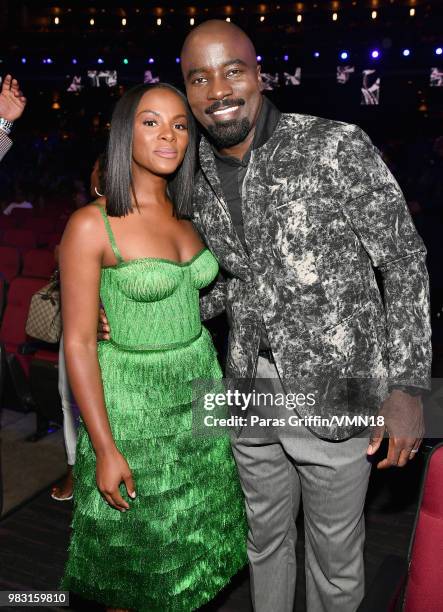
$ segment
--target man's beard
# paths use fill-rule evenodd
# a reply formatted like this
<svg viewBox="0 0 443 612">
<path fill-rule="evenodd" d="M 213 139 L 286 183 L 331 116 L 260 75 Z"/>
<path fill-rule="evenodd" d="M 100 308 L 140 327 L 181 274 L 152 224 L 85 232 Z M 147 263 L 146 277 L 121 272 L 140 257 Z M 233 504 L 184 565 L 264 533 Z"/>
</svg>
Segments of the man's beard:
<svg viewBox="0 0 443 612">
<path fill-rule="evenodd" d="M 212 140 L 217 149 L 223 149 L 232 147 L 244 141 L 248 135 L 251 129 L 251 125 L 249 119 L 246 117 L 240 120 L 234 119 L 210 125 L 207 129 Z"/>
</svg>

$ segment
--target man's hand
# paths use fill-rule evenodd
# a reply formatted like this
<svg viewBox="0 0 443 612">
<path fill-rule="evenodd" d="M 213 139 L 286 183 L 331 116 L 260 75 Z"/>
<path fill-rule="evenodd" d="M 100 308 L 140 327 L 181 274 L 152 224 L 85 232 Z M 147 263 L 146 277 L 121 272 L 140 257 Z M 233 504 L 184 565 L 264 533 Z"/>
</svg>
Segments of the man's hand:
<svg viewBox="0 0 443 612">
<path fill-rule="evenodd" d="M 105 311 L 104 311 L 103 307 L 100 307 L 99 312 L 98 326 L 97 333 L 97 340 L 110 340 L 110 329 L 106 315 Z"/>
<path fill-rule="evenodd" d="M 422 400 L 420 396 L 412 396 L 398 389 L 394 389 L 382 404 L 379 414 L 384 417 L 384 425 L 375 427 L 373 429 L 367 454 L 372 455 L 376 453 L 382 441 L 385 428 L 389 435 L 389 444 L 387 457 L 377 464 L 377 468 L 381 469 L 393 466 L 402 467 L 406 465 L 410 459 L 414 458 L 422 441 L 425 432 Z"/>
<path fill-rule="evenodd" d="M 26 99 L 20 89 L 18 81 L 8 74 L 4 79 L 0 95 L 0 117 L 12 122 L 20 118 L 26 106 Z"/>
</svg>

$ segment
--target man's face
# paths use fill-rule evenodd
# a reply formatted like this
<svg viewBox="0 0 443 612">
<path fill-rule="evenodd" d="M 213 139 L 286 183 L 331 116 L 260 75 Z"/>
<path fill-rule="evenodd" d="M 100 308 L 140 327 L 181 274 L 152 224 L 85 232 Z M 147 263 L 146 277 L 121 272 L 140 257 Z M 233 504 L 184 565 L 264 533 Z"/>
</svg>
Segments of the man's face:
<svg viewBox="0 0 443 612">
<path fill-rule="evenodd" d="M 185 49 L 182 56 L 182 67 L 188 100 L 195 117 L 208 132 L 219 149 L 227 149 L 244 141 L 256 123 L 261 105 L 261 77 L 252 48 L 242 39 L 235 41 L 233 35 L 228 33 L 217 35 L 202 33 L 193 39 Z"/>
</svg>

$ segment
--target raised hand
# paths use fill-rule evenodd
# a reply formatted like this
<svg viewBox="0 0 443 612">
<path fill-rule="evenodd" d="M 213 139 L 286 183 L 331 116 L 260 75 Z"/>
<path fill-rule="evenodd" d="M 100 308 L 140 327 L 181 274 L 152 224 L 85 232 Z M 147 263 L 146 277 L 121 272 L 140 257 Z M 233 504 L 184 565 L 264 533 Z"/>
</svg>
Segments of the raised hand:
<svg viewBox="0 0 443 612">
<path fill-rule="evenodd" d="M 10 121 L 14 121 L 20 118 L 25 108 L 27 101 L 19 87 L 18 81 L 8 74 L 4 79 L 0 94 L 0 117 Z"/>
</svg>

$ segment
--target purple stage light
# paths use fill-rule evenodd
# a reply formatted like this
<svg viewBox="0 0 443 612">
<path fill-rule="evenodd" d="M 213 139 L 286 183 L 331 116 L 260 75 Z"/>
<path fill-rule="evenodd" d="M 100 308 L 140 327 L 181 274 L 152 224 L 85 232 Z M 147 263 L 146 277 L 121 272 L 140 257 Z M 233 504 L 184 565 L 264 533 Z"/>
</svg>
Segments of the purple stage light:
<svg viewBox="0 0 443 612">
<path fill-rule="evenodd" d="M 180 62 L 180 58 L 178 57 L 177 56 L 175 60 L 178 65 Z"/>
<path fill-rule="evenodd" d="M 404 49 L 402 52 L 402 53 L 404 57 L 408 57 L 410 54 L 410 50 L 408 49 Z"/>
<path fill-rule="evenodd" d="M 24 64 L 26 64 L 27 60 L 26 57 L 22 57 L 21 59 L 21 63 Z"/>
<path fill-rule="evenodd" d="M 102 58 L 98 58 L 97 61 L 98 64 L 104 64 L 104 60 Z"/>
<path fill-rule="evenodd" d="M 316 58 L 320 57 L 320 53 L 317 51 L 314 52 L 314 57 Z"/>
<path fill-rule="evenodd" d="M 288 55 L 284 55 L 283 57 L 284 61 L 288 61 L 289 60 L 289 56 Z"/>
<path fill-rule="evenodd" d="M 154 62 L 154 58 L 150 57 L 152 58 L 149 58 L 148 62 L 149 64 L 153 64 Z"/>
<path fill-rule="evenodd" d="M 262 57 L 261 55 L 257 55 L 256 59 L 258 62 L 262 61 Z"/>
<path fill-rule="evenodd" d="M 380 52 L 376 49 L 371 52 L 371 57 L 374 59 L 378 59 L 380 56 Z"/>
<path fill-rule="evenodd" d="M 349 57 L 349 53 L 346 51 L 342 51 L 340 54 L 340 59 L 345 60 L 347 60 Z"/>
<path fill-rule="evenodd" d="M 77 64 L 77 59 L 76 58 L 72 58 L 72 64 Z"/>
<path fill-rule="evenodd" d="M 442 55 L 443 53 L 443 48 L 441 47 L 437 47 L 435 50 L 435 54 L 438 55 Z"/>
</svg>

